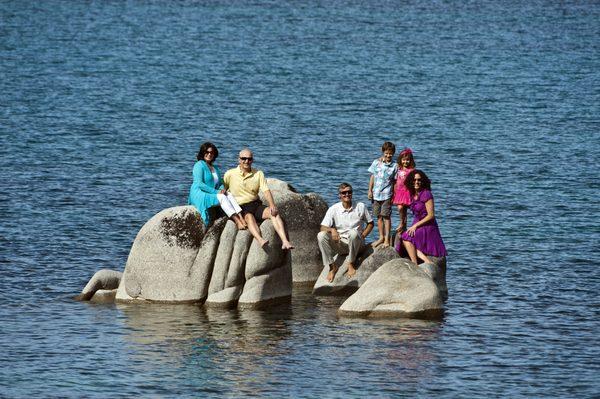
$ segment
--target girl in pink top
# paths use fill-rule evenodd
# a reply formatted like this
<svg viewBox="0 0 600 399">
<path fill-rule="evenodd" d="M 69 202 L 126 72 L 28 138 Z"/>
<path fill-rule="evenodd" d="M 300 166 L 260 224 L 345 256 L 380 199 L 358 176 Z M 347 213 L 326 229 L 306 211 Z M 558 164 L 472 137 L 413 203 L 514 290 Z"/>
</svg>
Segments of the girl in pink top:
<svg viewBox="0 0 600 399">
<path fill-rule="evenodd" d="M 392 203 L 397 205 L 398 211 L 400 215 L 400 224 L 397 229 L 397 231 L 401 232 L 405 230 L 407 225 L 407 207 L 410 205 L 411 197 L 410 193 L 403 183 L 406 177 L 416 166 L 411 149 L 406 147 L 399 155 L 397 159 L 398 167 L 396 178 L 395 189 Z"/>
</svg>

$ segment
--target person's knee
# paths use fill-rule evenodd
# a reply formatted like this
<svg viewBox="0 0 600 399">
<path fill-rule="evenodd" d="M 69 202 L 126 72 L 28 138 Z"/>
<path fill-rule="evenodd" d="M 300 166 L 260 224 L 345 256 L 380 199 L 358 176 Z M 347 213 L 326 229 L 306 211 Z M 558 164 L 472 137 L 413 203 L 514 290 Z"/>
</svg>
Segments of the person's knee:
<svg viewBox="0 0 600 399">
<path fill-rule="evenodd" d="M 360 233 L 356 230 L 350 230 L 348 236 L 349 240 L 355 240 L 360 238 Z"/>
<path fill-rule="evenodd" d="M 320 231 L 317 235 L 317 238 L 319 242 L 327 241 L 329 238 L 329 233 L 324 231 Z"/>
</svg>

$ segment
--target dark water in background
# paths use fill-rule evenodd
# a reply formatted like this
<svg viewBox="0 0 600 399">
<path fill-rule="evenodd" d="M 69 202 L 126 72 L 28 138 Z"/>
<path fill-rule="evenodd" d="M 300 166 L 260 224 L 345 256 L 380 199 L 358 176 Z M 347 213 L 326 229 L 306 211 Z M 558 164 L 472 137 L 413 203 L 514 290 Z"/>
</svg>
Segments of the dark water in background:
<svg viewBox="0 0 600 399">
<path fill-rule="evenodd" d="M 596 2 L 310 2 L 123 2 L 3 1 L 0 10 L 0 396 L 244 396 L 337 397 L 348 396 L 436 396 L 599 397 L 600 309 L 598 263 L 600 244 L 598 160 L 600 156 L 600 5 Z M 254 148 L 257 166 L 304 192 L 315 191 L 333 203 L 336 185 L 345 179 L 366 201 L 367 169 L 385 139 L 415 150 L 417 164 L 432 178 L 438 220 L 449 251 L 449 294 L 444 321 L 338 319 L 335 314 L 343 298 L 315 298 L 303 289 L 295 292 L 293 303 L 267 312 L 215 312 L 192 306 L 95 306 L 70 300 L 99 268 L 123 269 L 130 245 L 141 225 L 161 209 L 185 203 L 197 146 L 206 139 L 220 148 L 219 166 L 231 167 L 241 146 Z"/>
</svg>

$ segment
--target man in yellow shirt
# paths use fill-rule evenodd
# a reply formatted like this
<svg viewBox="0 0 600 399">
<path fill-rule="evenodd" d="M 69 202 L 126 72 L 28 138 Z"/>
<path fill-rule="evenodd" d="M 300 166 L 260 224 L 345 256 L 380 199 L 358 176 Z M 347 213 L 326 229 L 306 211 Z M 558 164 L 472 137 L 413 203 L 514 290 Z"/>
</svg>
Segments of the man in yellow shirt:
<svg viewBox="0 0 600 399">
<path fill-rule="evenodd" d="M 266 180 L 262 171 L 252 168 L 253 156 L 252 151 L 246 148 L 239 152 L 239 166 L 227 171 L 224 176 L 224 186 L 235 198 L 242 209 L 242 213 L 250 231 L 261 247 L 265 247 L 269 243 L 261 235 L 258 224 L 266 219 L 271 219 L 274 227 L 282 242 L 282 249 L 286 250 L 295 248 L 288 240 L 283 220 L 279 214 L 271 193 L 266 183 Z M 268 208 L 263 205 L 258 196 L 259 191 L 262 192 L 269 205 Z"/>
</svg>

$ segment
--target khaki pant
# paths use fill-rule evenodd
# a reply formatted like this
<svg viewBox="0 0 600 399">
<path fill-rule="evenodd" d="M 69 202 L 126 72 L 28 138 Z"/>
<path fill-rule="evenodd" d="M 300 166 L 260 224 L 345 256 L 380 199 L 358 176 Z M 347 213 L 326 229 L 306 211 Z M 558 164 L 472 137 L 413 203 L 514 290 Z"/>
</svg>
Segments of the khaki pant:
<svg viewBox="0 0 600 399">
<path fill-rule="evenodd" d="M 324 266 L 327 267 L 334 263 L 334 255 L 348 255 L 346 260 L 350 263 L 354 263 L 362 248 L 364 243 L 361 234 L 355 230 L 351 230 L 348 238 L 342 238 L 338 241 L 334 241 L 330 233 L 322 231 L 318 233 L 317 240 L 318 238 L 318 244 L 321 251 Z"/>
</svg>

